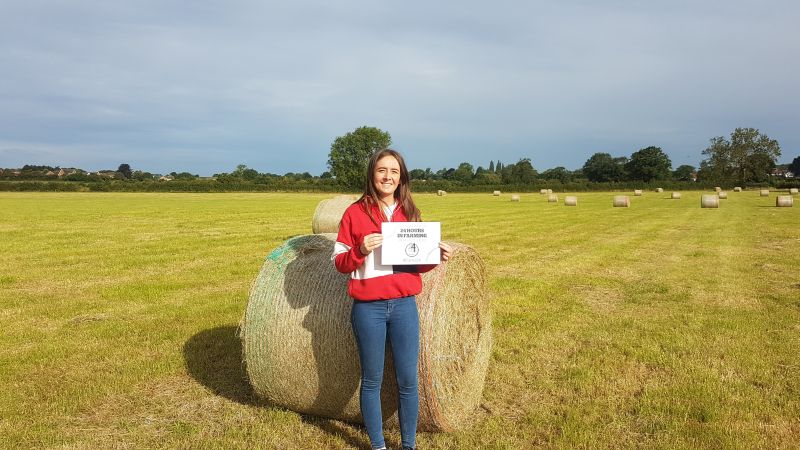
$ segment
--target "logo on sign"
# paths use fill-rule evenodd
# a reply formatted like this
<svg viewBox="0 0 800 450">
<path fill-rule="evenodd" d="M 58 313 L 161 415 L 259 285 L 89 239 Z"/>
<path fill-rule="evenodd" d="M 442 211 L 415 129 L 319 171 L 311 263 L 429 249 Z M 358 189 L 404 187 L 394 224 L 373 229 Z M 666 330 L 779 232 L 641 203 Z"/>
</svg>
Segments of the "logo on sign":
<svg viewBox="0 0 800 450">
<path fill-rule="evenodd" d="M 419 251 L 419 246 L 415 243 L 411 242 L 413 243 L 410 243 L 405 247 L 405 251 L 406 255 L 410 257 L 414 257 L 418 255 Z"/>
</svg>

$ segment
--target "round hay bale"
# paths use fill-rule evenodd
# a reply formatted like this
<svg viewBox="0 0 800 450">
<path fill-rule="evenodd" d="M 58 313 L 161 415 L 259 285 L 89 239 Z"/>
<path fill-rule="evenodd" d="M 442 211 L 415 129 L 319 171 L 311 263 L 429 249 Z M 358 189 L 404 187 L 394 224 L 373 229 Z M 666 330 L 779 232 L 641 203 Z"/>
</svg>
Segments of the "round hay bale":
<svg viewBox="0 0 800 450">
<path fill-rule="evenodd" d="M 553 194 L 553 193 L 552 189 L 547 189 L 547 192 L 546 192 L 549 196 L 549 194 Z"/>
<path fill-rule="evenodd" d="M 793 205 L 793 197 L 790 195 L 780 195 L 776 197 L 776 207 L 792 207 Z"/>
<path fill-rule="evenodd" d="M 734 192 L 741 192 L 742 190 L 742 188 L 737 186 L 738 187 L 734 187 Z"/>
<path fill-rule="evenodd" d="M 681 193 L 679 192 L 672 192 L 671 197 L 673 199 L 680 199 L 681 197 Z"/>
<path fill-rule="evenodd" d="M 515 194 L 516 195 L 511 195 L 511 201 L 514 202 L 519 202 L 520 200 L 520 196 Z"/>
<path fill-rule="evenodd" d="M 501 195 L 501 191 L 497 190 L 496 190 L 494 191 L 493 192 L 493 196 L 499 196 Z"/>
<path fill-rule="evenodd" d="M 566 196 L 565 199 L 565 206 L 577 206 L 577 197 L 575 196 Z"/>
<path fill-rule="evenodd" d="M 613 197 L 613 207 L 629 207 L 630 205 L 630 201 L 628 196 L 622 195 L 618 195 Z"/>
<path fill-rule="evenodd" d="M 769 190 L 767 189 L 764 189 L 760 190 L 760 196 L 763 197 L 768 197 L 769 195 Z"/>
<path fill-rule="evenodd" d="M 338 231 L 341 219 L 346 209 L 359 198 L 358 196 L 350 195 L 343 195 L 328 199 L 322 200 L 317 206 L 312 219 L 312 233 L 316 234 L 321 233 L 337 233 Z"/>
<path fill-rule="evenodd" d="M 540 195 L 546 195 L 547 193 L 547 189 L 540 189 Z"/>
<path fill-rule="evenodd" d="M 643 195 L 643 191 L 639 189 L 635 190 L 634 191 L 634 196 L 641 196 Z"/>
<path fill-rule="evenodd" d="M 701 208 L 719 208 L 719 199 L 717 195 L 708 194 L 704 194 L 701 198 Z"/>
<path fill-rule="evenodd" d="M 722 188 L 718 186 L 714 188 L 715 192 L 721 192 L 722 190 Z"/>
<path fill-rule="evenodd" d="M 438 190 L 437 192 L 437 196 L 443 196 L 447 195 L 447 192 L 443 190 Z"/>
<path fill-rule="evenodd" d="M 719 199 L 727 199 L 727 192 L 723 191 L 719 191 L 717 195 L 718 195 Z"/>
<path fill-rule="evenodd" d="M 303 235 L 291 239 L 268 255 L 251 289 L 249 300 L 240 328 L 246 371 L 256 394 L 270 403 L 302 413 L 361 423 L 359 407 L 360 364 L 350 321 L 352 301 L 347 292 L 348 275 L 337 272 L 331 260 L 336 234 Z M 423 431 L 449 431 L 463 429 L 471 425 L 481 400 L 492 345 L 492 317 L 486 289 L 484 264 L 475 250 L 463 244 L 451 243 L 453 251 L 450 261 L 422 275 L 424 290 L 417 298 L 420 328 L 419 386 L 420 398 L 419 428 Z M 397 389 L 391 364 L 386 365 L 382 398 L 383 412 L 389 426 L 397 426 Z"/>
<path fill-rule="evenodd" d="M 655 192 L 659 193 L 663 193 L 663 188 L 659 188 L 661 187 L 657 188 L 656 188 Z"/>
<path fill-rule="evenodd" d="M 558 196 L 555 194 L 549 194 L 548 197 L 547 201 L 551 203 L 557 203 L 558 201 Z"/>
<path fill-rule="evenodd" d="M 798 193 L 798 188 L 790 188 L 790 195 L 797 195 Z"/>
</svg>

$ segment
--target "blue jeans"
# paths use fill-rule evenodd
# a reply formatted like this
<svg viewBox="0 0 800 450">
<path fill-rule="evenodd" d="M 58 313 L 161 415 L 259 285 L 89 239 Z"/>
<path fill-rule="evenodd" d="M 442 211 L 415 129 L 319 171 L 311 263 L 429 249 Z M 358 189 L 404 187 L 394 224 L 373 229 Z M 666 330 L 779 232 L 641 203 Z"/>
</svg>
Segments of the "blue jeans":
<svg viewBox="0 0 800 450">
<path fill-rule="evenodd" d="M 380 393 L 382 383 L 386 345 L 387 340 L 391 345 L 398 388 L 398 412 L 402 443 L 404 447 L 415 448 L 415 442 L 419 405 L 418 388 L 419 320 L 415 296 L 394 299 L 371 301 L 354 301 L 351 316 L 353 331 L 358 348 L 361 367 L 361 377 L 360 400 L 361 413 L 373 448 L 382 448 L 385 444 L 382 427 L 382 415 Z"/>
</svg>

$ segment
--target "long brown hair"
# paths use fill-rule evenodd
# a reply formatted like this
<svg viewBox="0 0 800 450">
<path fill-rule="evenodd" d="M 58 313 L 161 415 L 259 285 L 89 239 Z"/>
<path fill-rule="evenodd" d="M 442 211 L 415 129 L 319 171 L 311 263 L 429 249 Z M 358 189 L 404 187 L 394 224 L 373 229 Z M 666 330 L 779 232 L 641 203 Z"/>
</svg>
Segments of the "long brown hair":
<svg viewBox="0 0 800 450">
<path fill-rule="evenodd" d="M 402 207 L 404 214 L 408 221 L 415 222 L 421 221 L 421 215 L 419 210 L 413 201 L 409 185 L 410 179 L 406 165 L 401 155 L 396 151 L 390 148 L 387 148 L 374 152 L 371 156 L 367 166 L 367 173 L 364 193 L 358 201 L 363 203 L 366 211 L 373 223 L 379 225 L 380 221 L 373 216 L 373 208 L 377 206 L 382 218 L 386 218 L 382 208 L 380 206 L 380 201 L 374 185 L 374 172 L 378 161 L 385 156 L 392 156 L 398 161 L 400 168 L 400 182 L 394 193 L 394 199 L 398 207 Z"/>
</svg>

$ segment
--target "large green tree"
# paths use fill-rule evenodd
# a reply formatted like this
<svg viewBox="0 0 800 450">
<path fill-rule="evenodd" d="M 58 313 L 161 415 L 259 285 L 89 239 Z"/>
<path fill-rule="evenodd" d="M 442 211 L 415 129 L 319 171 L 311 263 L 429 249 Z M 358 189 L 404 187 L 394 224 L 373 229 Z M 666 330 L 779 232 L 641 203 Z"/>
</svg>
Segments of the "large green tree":
<svg viewBox="0 0 800 450">
<path fill-rule="evenodd" d="M 692 181 L 693 179 L 692 175 L 696 170 L 694 166 L 688 165 L 682 165 L 675 169 L 672 175 L 675 180 L 684 181 Z"/>
<path fill-rule="evenodd" d="M 597 182 L 620 181 L 624 179 L 625 175 L 624 165 L 627 161 L 625 157 L 613 158 L 609 153 L 596 153 L 587 160 L 582 169 L 583 174 L 592 182 Z"/>
<path fill-rule="evenodd" d="M 363 187 L 367 163 L 370 157 L 374 152 L 390 146 L 391 142 L 390 134 L 374 127 L 363 126 L 335 139 L 331 145 L 328 163 L 330 171 L 340 185 L 349 188 L 358 189 Z"/>
<path fill-rule="evenodd" d="M 800 176 L 800 156 L 796 156 L 787 168 L 793 173 L 796 178 Z"/>
<path fill-rule="evenodd" d="M 626 163 L 625 168 L 627 173 L 628 179 L 633 180 L 648 182 L 652 180 L 664 180 L 670 177 L 672 165 L 671 161 L 667 155 L 659 147 L 652 146 L 641 149 L 632 154 L 630 160 Z"/>
<path fill-rule="evenodd" d="M 754 128 L 737 128 L 730 134 L 730 140 L 720 136 L 712 138 L 709 146 L 701 153 L 708 158 L 701 162 L 701 170 L 704 179 L 744 183 L 751 181 L 763 181 L 781 154 L 780 146 L 777 140 L 771 139 Z"/>
<path fill-rule="evenodd" d="M 566 183 L 571 181 L 573 174 L 563 166 L 559 166 L 554 168 L 546 170 L 540 174 L 540 178 L 546 180 L 557 180 L 562 183 Z"/>
<path fill-rule="evenodd" d="M 469 183 L 472 179 L 474 175 L 473 167 L 470 163 L 466 162 L 462 162 L 457 169 L 453 172 L 452 177 L 454 180 L 459 181 L 466 183 Z"/>
</svg>

